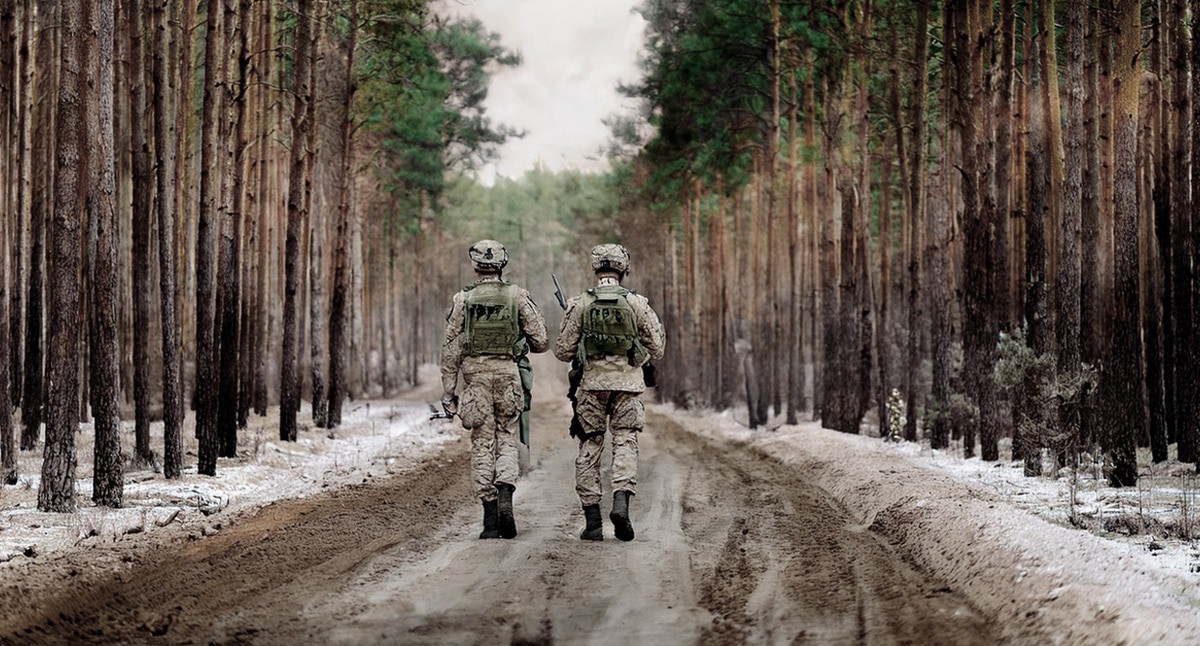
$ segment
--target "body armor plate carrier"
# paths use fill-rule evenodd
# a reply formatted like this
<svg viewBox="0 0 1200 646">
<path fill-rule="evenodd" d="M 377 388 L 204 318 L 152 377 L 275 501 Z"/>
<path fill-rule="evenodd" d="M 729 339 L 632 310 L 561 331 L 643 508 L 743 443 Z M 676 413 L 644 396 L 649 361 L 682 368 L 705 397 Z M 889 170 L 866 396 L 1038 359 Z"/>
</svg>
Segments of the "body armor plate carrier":
<svg viewBox="0 0 1200 646">
<path fill-rule="evenodd" d="M 580 346 L 580 358 L 584 361 L 610 356 L 625 356 L 633 367 L 644 364 L 648 356 L 639 338 L 635 313 L 628 301 L 629 290 L 619 286 L 609 286 L 601 286 L 587 290 L 582 318 L 582 334 Z"/>
<path fill-rule="evenodd" d="M 480 283 L 466 288 L 465 321 L 466 354 L 470 356 L 491 355 L 515 357 L 521 353 L 518 344 L 521 339 L 517 299 L 518 286 L 501 281 Z"/>
</svg>

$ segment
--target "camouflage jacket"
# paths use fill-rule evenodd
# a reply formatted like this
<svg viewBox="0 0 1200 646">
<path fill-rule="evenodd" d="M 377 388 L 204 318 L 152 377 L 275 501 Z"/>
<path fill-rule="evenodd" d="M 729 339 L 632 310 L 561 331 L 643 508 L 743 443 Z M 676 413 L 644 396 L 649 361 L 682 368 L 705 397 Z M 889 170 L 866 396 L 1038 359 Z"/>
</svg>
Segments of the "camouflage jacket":
<svg viewBox="0 0 1200 646">
<path fill-rule="evenodd" d="M 511 373 L 515 379 L 518 375 L 516 363 L 507 356 L 466 356 L 464 347 L 466 290 L 460 290 L 454 296 L 447 320 L 441 354 L 441 374 L 444 392 L 449 393 L 456 392 L 458 376 L 483 372 L 494 373 Z M 548 348 L 548 336 L 546 324 L 542 314 L 527 290 L 519 288 L 517 301 L 520 330 L 528 345 L 530 352 L 537 353 L 545 352 Z M 475 282 L 495 281 L 499 278 L 485 278 Z"/>
<path fill-rule="evenodd" d="M 587 361 L 580 386 L 584 390 L 599 391 L 604 390 L 630 392 L 643 392 L 645 388 L 641 366 L 631 365 L 627 357 L 622 354 Z M 646 298 L 630 291 L 627 300 L 636 317 L 639 340 L 649 356 L 649 361 L 657 361 L 663 357 L 665 348 L 665 331 L 658 317 Z M 568 362 L 577 357 L 582 335 L 582 321 L 584 297 L 580 295 L 569 299 L 553 354 L 560 360 Z"/>
</svg>

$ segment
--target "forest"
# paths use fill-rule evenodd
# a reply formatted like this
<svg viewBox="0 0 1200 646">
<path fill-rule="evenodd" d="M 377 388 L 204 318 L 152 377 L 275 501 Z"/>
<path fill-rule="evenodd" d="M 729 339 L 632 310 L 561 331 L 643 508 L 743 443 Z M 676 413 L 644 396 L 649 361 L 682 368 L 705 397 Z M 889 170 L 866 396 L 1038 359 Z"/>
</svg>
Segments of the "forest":
<svg viewBox="0 0 1200 646">
<path fill-rule="evenodd" d="M 639 191 L 637 201 L 621 211 L 621 231 L 657 231 L 629 238 L 636 257 L 655 263 L 643 288 L 661 307 L 672 340 L 659 395 L 680 405 L 726 407 L 745 400 L 752 428 L 779 414 L 792 424 L 809 410 L 827 427 L 856 434 L 868 420 L 885 420 L 888 395 L 896 389 L 906 403 L 904 439 L 927 438 L 935 450 L 960 440 L 965 456 L 998 461 L 1000 438 L 1012 437 L 1012 455 L 1034 476 L 1046 451 L 1063 467 L 1102 453 L 1110 485 L 1131 487 L 1138 482 L 1137 448 L 1149 447 L 1153 461 L 1197 462 L 1196 309 L 1200 296 L 1195 260 L 1200 239 L 1200 207 L 1191 188 L 1200 183 L 1200 106 L 1194 87 L 1200 55 L 1192 36 L 1200 25 L 1200 6 L 1181 0 L 1022 1 L 680 2 L 650 0 L 644 8 L 651 34 L 643 79 L 623 89 L 643 105 L 641 116 L 614 120 L 614 151 Z"/>
<path fill-rule="evenodd" d="M 214 475 L 220 458 L 235 456 L 246 419 L 278 405 L 280 441 L 295 441 L 302 401 L 317 427 L 337 427 L 345 400 L 390 395 L 415 384 L 419 366 L 436 361 L 446 303 L 471 277 L 464 250 L 474 238 L 499 238 L 514 256 L 509 275 L 530 288 L 555 327 L 550 271 L 574 289 L 588 280 L 583 254 L 595 242 L 619 239 L 634 254 L 633 280 L 660 313 L 670 338 L 657 396 L 688 408 L 747 406 L 750 427 L 809 416 L 848 434 L 881 424 L 893 389 L 906 404 L 904 438 L 1000 461 L 1000 438 L 1012 437 L 1012 457 L 1036 476 L 1045 451 L 1063 465 L 1102 452 L 1112 486 L 1138 483 L 1137 449 L 1149 447 L 1154 461 L 1198 462 L 1197 271 L 1200 102 L 1195 99 L 1197 0 L 963 1 L 646 0 L 643 75 L 620 88 L 638 109 L 610 117 L 609 174 L 532 170 L 485 188 L 471 178 L 517 130 L 491 121 L 484 108 L 490 74 L 522 61 L 478 20 L 443 18 L 424 0 L 0 0 L 0 322 L 0 450 L 4 483 L 17 484 L 17 451 L 44 452 L 37 507 L 47 512 L 75 509 L 76 434 L 85 420 L 95 428 L 93 502 L 119 508 L 125 468 L 148 465 L 178 479 L 185 418 L 193 417 L 199 474 Z M 163 423 L 162 455 L 152 449 L 151 423 Z"/>
</svg>

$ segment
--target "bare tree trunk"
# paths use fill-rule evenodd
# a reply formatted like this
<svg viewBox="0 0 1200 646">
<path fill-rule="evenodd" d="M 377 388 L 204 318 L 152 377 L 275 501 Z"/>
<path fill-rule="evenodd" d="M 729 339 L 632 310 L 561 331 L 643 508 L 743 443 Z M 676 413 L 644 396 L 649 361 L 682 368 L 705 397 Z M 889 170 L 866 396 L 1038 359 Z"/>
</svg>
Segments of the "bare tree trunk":
<svg viewBox="0 0 1200 646">
<path fill-rule="evenodd" d="M 1038 31 L 1041 42 L 1041 71 L 1044 82 L 1041 89 L 1047 93 L 1046 114 L 1046 159 L 1049 176 L 1046 195 L 1047 205 L 1047 276 L 1051 284 L 1056 284 L 1058 251 L 1058 235 L 1059 227 L 1057 221 L 1061 211 L 1059 190 L 1064 180 L 1063 157 L 1063 138 L 1060 94 L 1058 90 L 1058 62 L 1055 21 L 1055 0 L 1042 0 L 1038 17 Z"/>
<path fill-rule="evenodd" d="M 348 263 L 348 242 L 354 182 L 354 127 L 352 109 L 357 86 L 354 70 L 356 59 L 358 24 L 358 0 L 350 0 L 346 72 L 346 87 L 341 116 L 342 156 L 341 160 L 338 213 L 334 254 L 334 279 L 330 313 L 329 350 L 330 354 L 328 424 L 332 428 L 341 424 L 342 406 L 345 395 L 345 368 L 344 353 L 346 349 L 347 303 L 349 286 Z"/>
<path fill-rule="evenodd" d="M 307 107 L 312 98 L 311 80 L 313 13 L 315 9 L 312 0 L 298 0 L 297 10 L 299 26 L 296 34 L 294 100 L 292 114 L 292 137 L 287 207 L 288 212 L 285 255 L 285 297 L 283 317 L 284 326 L 282 368 L 280 439 L 284 441 L 295 441 L 297 437 L 296 417 L 300 398 L 297 340 L 299 314 L 296 301 L 299 285 L 299 261 L 301 228 L 305 220 L 305 196 L 311 187 L 311 177 L 306 173 L 305 156 L 309 129 L 313 127 Z"/>
<path fill-rule="evenodd" d="M 268 404 L 267 360 L 271 353 L 271 292 L 268 288 L 272 265 L 272 259 L 270 243 L 274 232 L 273 222 L 277 213 L 274 209 L 274 158 L 272 151 L 270 135 L 276 123 L 272 116 L 278 113 L 270 108 L 270 81 L 273 70 L 271 53 L 268 46 L 272 39 L 274 14 L 272 3 L 266 2 L 260 20 L 259 46 L 255 48 L 261 57 L 261 65 L 258 77 L 262 88 L 259 111 L 265 124 L 258 143 L 260 161 L 258 184 L 262 197 L 257 215 L 259 227 L 258 236 L 258 268 L 255 287 L 256 299 L 253 370 L 254 374 L 253 408 L 259 416 L 266 416 Z"/>
<path fill-rule="evenodd" d="M 1190 64 L 1192 86 L 1191 103 L 1191 154 L 1190 165 L 1192 193 L 1190 197 L 1191 229 L 1191 248 L 1194 254 L 1200 247 L 1200 100 L 1193 94 L 1200 86 L 1200 0 L 1191 0 L 1190 5 L 1192 43 Z M 1192 417 L 1193 424 L 1188 428 L 1180 428 L 1177 439 L 1180 444 L 1179 459 L 1200 463 L 1200 430 Z M 1190 397 L 1193 404 L 1192 412 L 1200 407 L 1200 387 L 1197 383 L 1197 370 L 1194 360 L 1189 367 L 1191 378 L 1188 382 L 1191 391 L 1184 396 Z M 1195 322 L 1195 308 L 1200 307 L 1200 277 L 1193 274 L 1191 299 L 1193 310 L 1193 322 Z M 1196 344 L 1200 342 L 1200 334 L 1193 325 L 1190 346 L 1195 352 Z M 1193 273 L 1198 270 L 1193 266 Z"/>
<path fill-rule="evenodd" d="M 24 298 L 22 288 L 26 280 L 24 265 L 25 241 L 25 223 L 28 216 L 30 200 L 30 181 L 29 126 L 32 115 L 32 100 L 33 92 L 30 49 L 33 27 L 33 2 L 21 2 L 21 19 L 20 38 L 17 52 L 14 100 L 16 135 L 16 146 L 14 158 L 17 168 L 7 174 L 17 178 L 12 187 L 14 198 L 15 227 L 11 235 L 10 245 L 13 250 L 12 281 L 8 318 L 11 331 L 11 343 L 9 352 L 11 405 L 24 408 L 22 401 L 24 372 L 23 342 Z"/>
<path fill-rule="evenodd" d="M 328 402 L 326 390 L 325 371 L 327 333 L 325 329 L 326 319 L 325 296 L 326 271 L 323 263 L 326 247 L 326 233 L 328 226 L 323 200 L 319 209 L 315 188 L 308 190 L 309 278 L 308 286 L 311 401 L 314 427 L 322 428 L 328 425 Z M 317 99 L 315 95 L 308 105 L 312 127 L 309 132 L 308 156 L 306 173 L 313 178 L 318 160 L 319 138 L 317 134 L 318 128 L 315 115 Z M 317 63 L 320 59 L 321 8 L 318 12 L 312 37 L 313 64 L 310 70 L 312 87 L 316 89 Z"/>
<path fill-rule="evenodd" d="M 147 132 L 154 124 L 147 119 L 145 91 L 142 9 L 141 0 L 129 0 L 128 9 L 130 26 L 126 29 L 129 41 L 130 73 L 129 81 L 132 141 L 131 148 L 133 177 L 132 232 L 133 261 L 132 292 L 134 308 L 133 345 L 135 421 L 135 445 L 133 458 L 136 465 L 147 467 L 155 464 L 156 459 L 150 445 L 150 384 L 152 293 L 151 288 L 151 239 L 153 226 L 151 198 L 153 194 L 149 143 Z"/>
<path fill-rule="evenodd" d="M 1085 96 L 1083 105 L 1084 137 L 1085 144 L 1084 155 L 1085 164 L 1082 177 L 1081 224 L 1081 239 L 1080 328 L 1082 361 L 1094 366 L 1099 359 L 1101 326 L 1100 321 L 1102 315 L 1099 308 L 1101 285 L 1099 252 L 1100 238 L 1100 173 L 1098 47 L 1098 11 L 1089 11 L 1089 37 L 1085 41 Z M 1095 397 L 1090 395 L 1084 400 L 1080 415 L 1080 446 L 1090 450 L 1097 440 L 1093 426 L 1097 423 Z"/>
<path fill-rule="evenodd" d="M 54 197 L 55 161 L 53 150 L 56 140 L 55 127 L 57 86 L 58 58 L 55 48 L 55 34 L 61 35 L 57 28 L 57 3 L 52 0 L 38 0 L 37 11 L 38 17 L 36 99 L 36 111 L 33 129 L 33 166 L 30 237 L 30 266 L 26 318 L 25 354 L 26 366 L 23 396 L 21 450 L 32 450 L 36 448 L 46 408 L 45 376 L 49 366 L 44 364 L 44 302 L 46 298 L 44 275 L 47 261 L 46 232 Z"/>
<path fill-rule="evenodd" d="M 904 436 L 907 441 L 916 441 L 919 398 L 916 382 L 921 359 L 921 280 L 922 234 L 925 217 L 924 190 L 926 143 L 926 128 L 925 105 L 928 70 L 928 25 L 930 9 L 930 0 L 918 0 L 916 4 L 916 38 L 913 62 L 913 96 L 912 123 L 913 133 L 910 157 L 902 162 L 908 164 L 909 239 L 907 243 L 907 319 L 906 366 L 904 384 L 907 412 Z"/>
<path fill-rule="evenodd" d="M 113 108 L 114 93 L 113 62 L 114 9 L 113 0 L 91 0 L 89 7 L 90 38 L 96 41 L 88 46 L 91 52 L 87 59 L 90 91 L 86 100 L 88 155 L 88 217 L 96 234 L 93 279 L 89 312 L 95 334 L 90 343 L 91 393 L 95 430 L 93 474 L 93 499 L 98 505 L 121 507 L 123 503 L 123 460 L 121 452 L 119 405 L 119 385 L 120 373 L 117 319 L 120 279 L 118 275 L 117 240 L 119 236 L 114 200 L 116 190 L 115 175 Z"/>
<path fill-rule="evenodd" d="M 1070 374 L 1079 371 L 1081 360 L 1080 336 L 1081 330 L 1080 312 L 1082 193 L 1083 148 L 1084 140 L 1083 101 L 1083 43 L 1085 23 L 1084 3 L 1070 3 L 1067 24 L 1067 82 L 1068 110 L 1065 149 L 1065 182 L 1062 195 L 1062 213 L 1059 225 L 1059 251 L 1058 274 L 1055 284 L 1056 309 L 1057 365 L 1060 374 Z M 1078 434 L 1079 424 L 1078 409 L 1073 402 L 1066 402 L 1058 417 L 1062 432 L 1073 445 Z"/>
<path fill-rule="evenodd" d="M 1116 0 L 1116 17 L 1114 85 L 1116 93 L 1114 104 L 1114 242 L 1115 266 L 1109 352 L 1111 359 L 1105 366 L 1104 379 L 1107 400 L 1112 402 L 1110 451 L 1114 466 L 1109 481 L 1114 486 L 1134 486 L 1138 478 L 1136 455 L 1137 442 L 1143 431 L 1142 368 L 1142 340 L 1139 328 L 1139 250 L 1137 158 L 1138 99 L 1141 71 L 1138 59 L 1141 26 L 1140 3 L 1136 0 Z"/>
<path fill-rule="evenodd" d="M 986 226 L 981 217 L 977 142 L 982 139 L 978 132 L 976 102 L 980 92 L 976 82 L 981 52 L 974 44 L 977 27 L 967 1 L 954 2 L 956 18 L 963 21 L 954 38 L 956 69 L 956 120 L 961 128 L 963 149 L 960 168 L 964 209 L 962 218 L 964 233 L 962 308 L 963 312 L 963 385 L 980 412 L 980 428 L 985 407 L 993 405 L 986 322 L 991 315 L 987 292 L 989 247 Z M 966 458 L 975 454 L 976 428 L 969 424 L 963 429 L 963 449 Z"/>
<path fill-rule="evenodd" d="M 215 475 L 219 446 L 217 419 L 218 374 L 215 332 L 215 257 L 219 220 L 221 168 L 218 148 L 221 131 L 221 107 L 224 103 L 225 85 L 224 63 L 225 57 L 223 18 L 221 5 L 214 0 L 208 4 L 206 21 L 205 84 L 203 101 L 201 159 L 200 206 L 197 230 L 196 251 L 196 435 L 199 441 L 199 457 L 198 472 L 204 475 Z"/>
<path fill-rule="evenodd" d="M 180 379 L 180 354 L 176 314 L 177 306 L 175 239 L 176 221 L 176 196 L 171 187 L 176 178 L 176 141 L 173 130 L 176 119 L 170 104 L 172 75 L 166 62 L 168 32 L 172 17 L 167 13 L 164 2 L 155 4 L 153 9 L 154 21 L 154 130 L 157 173 L 156 211 L 158 216 L 160 316 L 162 330 L 163 382 L 162 388 L 164 432 L 163 474 L 168 479 L 180 478 L 182 470 L 182 446 L 181 430 L 183 418 L 182 393 Z"/>
<path fill-rule="evenodd" d="M 220 291 L 218 298 L 217 324 L 220 330 L 219 351 L 219 393 L 216 423 L 220 457 L 236 457 L 237 443 L 237 413 L 239 398 L 239 320 L 241 304 L 241 288 L 242 216 L 245 206 L 244 175 L 247 149 L 245 106 L 247 88 L 249 5 L 235 0 L 225 0 L 224 13 L 227 61 L 236 65 L 236 84 L 226 92 L 225 110 L 228 114 L 227 127 L 232 144 L 225 147 L 225 162 L 223 200 L 225 204 L 220 235 L 219 263 Z"/>
<path fill-rule="evenodd" d="M 1197 383 L 1200 378 L 1200 369 L 1195 365 L 1200 359 L 1196 344 L 1200 339 L 1194 328 L 1197 323 L 1195 309 L 1200 302 L 1194 297 L 1200 290 L 1194 256 L 1200 248 L 1200 232 L 1196 229 L 1200 221 L 1194 211 L 1197 187 L 1189 188 L 1189 143 L 1194 134 L 1190 132 L 1192 91 L 1189 87 L 1188 66 L 1188 36 L 1185 27 L 1186 0 L 1169 0 L 1168 22 L 1170 50 L 1170 72 L 1166 75 L 1171 79 L 1170 130 L 1174 137 L 1170 162 L 1170 214 L 1175 224 L 1171 236 L 1176 250 L 1174 278 L 1175 282 L 1176 329 L 1178 336 L 1176 362 L 1177 438 L 1178 460 L 1185 462 L 1197 462 L 1200 456 L 1196 441 L 1200 404 Z"/>
<path fill-rule="evenodd" d="M 1015 0 L 1002 0 L 1000 9 L 1001 25 L 999 33 L 1000 58 L 995 76 L 998 92 L 995 97 L 996 122 L 995 141 L 995 171 L 996 205 L 992 220 L 992 237 L 993 241 L 991 277 L 993 306 L 996 313 L 999 331 L 1010 330 L 1014 325 L 1011 293 L 1012 271 L 1009 259 L 1010 220 L 1013 209 L 1013 117 L 1015 53 Z"/>
<path fill-rule="evenodd" d="M 84 106 L 87 96 L 87 81 L 83 68 L 90 55 L 86 37 L 86 7 L 81 3 L 64 3 L 60 10 L 60 51 L 61 79 L 58 90 L 55 186 L 55 213 L 52 227 L 50 284 L 48 390 L 46 400 L 46 438 L 37 508 L 42 511 L 70 512 L 76 509 L 75 490 L 76 455 L 75 435 L 78 431 L 80 376 L 78 365 L 78 348 L 81 197 L 86 167 L 83 158 L 85 137 Z"/>
<path fill-rule="evenodd" d="M 13 245 L 10 237 L 9 222 L 21 221 L 22 214 L 18 211 L 15 215 L 9 211 L 11 164 L 15 161 L 19 163 L 20 155 L 12 153 L 12 135 L 9 126 L 12 122 L 12 115 L 7 114 L 10 96 L 6 95 L 5 90 L 11 91 L 11 86 L 0 79 L 0 179 L 0 218 L 0 325 L 0 331 L 9 323 L 9 260 L 12 255 L 19 257 L 21 253 L 20 244 Z M 16 344 L 9 344 L 10 337 L 6 329 L 0 347 L 0 476 L 5 484 L 16 484 L 18 475 L 14 431 L 11 378 L 10 350 Z M 0 0 L 0 43 L 5 49 L 0 53 L 0 72 L 6 74 L 11 65 L 6 35 L 16 27 L 15 6 L 13 0 Z"/>
<path fill-rule="evenodd" d="M 826 197 L 820 229 L 820 264 L 822 268 L 820 302 L 822 326 L 822 389 L 819 414 L 824 426 L 835 429 L 840 420 L 839 400 L 835 392 L 837 388 L 844 387 L 844 373 L 839 355 L 841 330 L 843 323 L 839 318 L 837 282 L 838 278 L 837 243 L 834 233 L 835 229 L 834 210 L 837 166 L 836 149 L 833 143 L 840 119 L 835 115 L 837 103 L 830 88 L 826 87 L 826 111 L 823 142 L 825 157 L 825 181 Z"/>
<path fill-rule="evenodd" d="M 1045 236 L 1046 188 L 1048 173 L 1046 161 L 1046 145 L 1047 139 L 1045 123 L 1048 118 L 1046 92 L 1041 89 L 1041 84 L 1049 80 L 1036 78 L 1031 80 L 1029 96 L 1030 105 L 1029 116 L 1030 129 L 1027 165 L 1029 202 L 1025 220 L 1025 311 L 1026 339 L 1036 356 L 1050 351 L 1052 330 L 1047 329 L 1049 324 L 1046 297 L 1046 247 Z M 1019 439 L 1021 446 L 1020 452 L 1025 461 L 1024 472 L 1026 476 L 1041 475 L 1041 452 L 1044 440 L 1040 437 L 1027 437 L 1023 432 Z M 1034 408 L 1037 404 L 1027 386 L 1021 393 L 1017 417 L 1026 416 L 1034 419 L 1044 413 Z M 1038 48 L 1038 41 L 1034 40 L 1034 47 Z"/>
<path fill-rule="evenodd" d="M 803 408 L 803 400 L 806 381 L 801 360 L 802 338 L 800 305 L 802 291 L 800 281 L 800 241 L 798 203 L 799 194 L 798 151 L 799 145 L 798 98 L 795 70 L 789 74 L 789 93 L 793 99 L 788 114 L 788 137 L 789 147 L 787 173 L 787 238 L 788 260 L 787 305 L 788 339 L 784 344 L 787 349 L 787 377 L 788 381 L 786 422 L 793 425 L 799 422 L 799 413 Z M 715 337 L 712 350 L 712 365 L 719 368 L 722 343 Z M 719 285 L 721 269 L 719 265 L 710 272 L 709 283 Z M 714 393 L 721 390 L 719 369 L 714 384 Z M 710 321 L 717 321 L 721 311 L 717 309 L 714 316 L 706 317 Z M 715 224 L 710 223 L 710 243 L 716 228 Z M 719 301 L 709 301 L 712 307 L 719 307 Z M 718 335 L 720 326 L 709 329 Z M 713 219 L 723 217 L 723 213 L 718 213 Z M 719 260 L 715 253 L 712 260 Z"/>
<path fill-rule="evenodd" d="M 240 155 L 247 160 L 243 166 L 247 182 L 241 210 L 244 234 L 244 260 L 240 270 L 241 292 L 238 363 L 238 387 L 237 428 L 246 428 L 254 389 L 257 318 L 257 300 L 263 297 L 256 290 L 253 280 L 260 262 L 258 253 L 259 219 L 260 205 L 265 196 L 267 181 L 259 181 L 266 163 L 258 144 L 267 128 L 267 112 L 263 98 L 268 88 L 262 78 L 261 49 L 263 41 L 263 11 L 254 8 L 252 0 L 241 0 L 241 10 L 244 14 L 243 25 L 246 35 L 242 42 L 243 95 L 241 99 L 245 104 L 242 120 L 251 119 L 245 127 L 253 141 L 243 136 L 240 140 Z M 270 12 L 269 3 L 265 9 Z"/>
<path fill-rule="evenodd" d="M 1165 426 L 1164 438 L 1174 438 L 1179 418 L 1175 413 L 1178 400 L 1176 393 L 1176 358 L 1184 352 L 1177 344 L 1175 330 L 1175 281 L 1171 240 L 1171 163 L 1170 112 L 1166 97 L 1168 91 L 1164 81 L 1167 67 L 1163 57 L 1169 56 L 1171 31 L 1164 22 L 1166 0 L 1159 0 L 1156 5 L 1154 31 L 1150 46 L 1151 72 L 1154 76 L 1145 122 L 1151 125 L 1152 135 L 1143 148 L 1144 156 L 1153 156 L 1144 178 L 1150 185 L 1146 193 L 1150 198 L 1153 237 L 1146 242 L 1153 262 L 1143 263 L 1150 279 L 1144 300 L 1149 307 L 1146 318 L 1154 320 L 1154 328 L 1147 328 L 1147 379 L 1149 391 L 1152 436 L 1160 424 Z M 1161 446 L 1151 443 L 1155 461 L 1165 461 L 1167 447 L 1165 441 Z"/>
</svg>

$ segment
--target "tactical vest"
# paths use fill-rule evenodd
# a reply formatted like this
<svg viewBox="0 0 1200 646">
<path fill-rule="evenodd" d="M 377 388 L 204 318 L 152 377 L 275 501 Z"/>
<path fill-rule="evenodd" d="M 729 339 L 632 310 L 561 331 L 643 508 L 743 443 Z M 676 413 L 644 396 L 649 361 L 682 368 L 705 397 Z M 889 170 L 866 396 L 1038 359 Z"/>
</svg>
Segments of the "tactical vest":
<svg viewBox="0 0 1200 646">
<path fill-rule="evenodd" d="M 629 290 L 617 285 L 603 285 L 587 290 L 582 315 L 580 351 L 583 360 L 615 355 L 627 357 L 630 365 L 641 366 L 647 358 L 647 354 L 639 339 L 635 313 L 628 301 Z"/>
<path fill-rule="evenodd" d="M 498 355 L 513 357 L 519 354 L 517 347 L 521 337 L 517 299 L 519 291 L 518 286 L 502 281 L 487 281 L 463 289 L 466 293 L 465 306 L 465 354 L 469 356 Z"/>
</svg>

